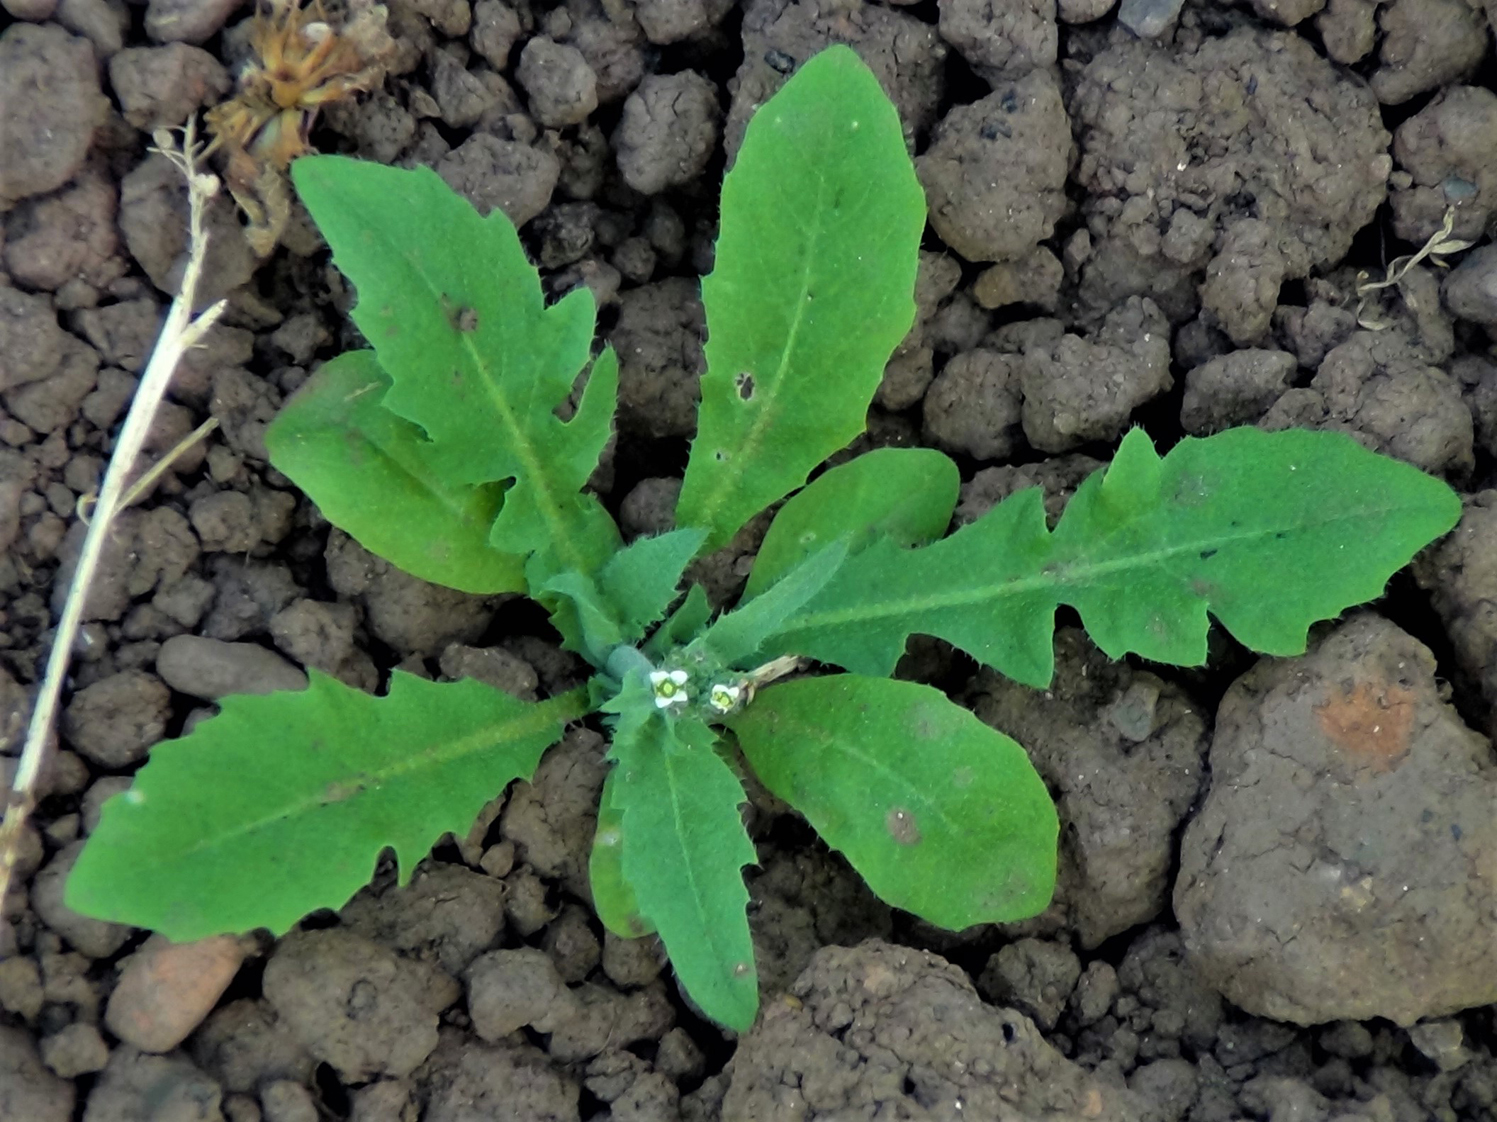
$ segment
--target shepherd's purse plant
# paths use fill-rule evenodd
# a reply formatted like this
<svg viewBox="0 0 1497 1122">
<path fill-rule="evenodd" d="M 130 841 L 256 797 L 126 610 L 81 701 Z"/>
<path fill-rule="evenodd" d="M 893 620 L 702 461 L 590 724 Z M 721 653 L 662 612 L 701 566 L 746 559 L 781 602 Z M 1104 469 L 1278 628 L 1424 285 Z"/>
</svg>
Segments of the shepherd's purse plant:
<svg viewBox="0 0 1497 1122">
<path fill-rule="evenodd" d="M 929 686 L 889 678 L 911 634 L 935 635 L 1016 681 L 1043 688 L 1052 677 L 1054 612 L 1070 604 L 1104 653 L 1192 666 L 1206 661 L 1208 612 L 1247 647 L 1279 656 L 1303 652 L 1309 625 L 1382 593 L 1387 578 L 1458 519 L 1459 502 L 1448 486 L 1334 433 L 1240 429 L 1181 442 L 1162 458 L 1140 429 L 1076 492 L 1052 532 L 1037 488 L 1018 493 L 947 536 L 960 485 L 956 464 L 932 449 L 879 449 L 806 479 L 860 433 L 889 355 L 907 333 L 925 208 L 894 108 L 852 50 L 836 46 L 811 59 L 753 118 L 723 189 L 715 268 L 701 283 L 709 330 L 699 418 L 672 531 L 628 542 L 586 484 L 610 435 L 619 371 L 610 349 L 593 357 L 594 298 L 581 288 L 548 306 L 514 229 L 499 211 L 482 218 L 428 169 L 400 170 L 338 157 L 305 157 L 293 166 L 294 183 L 359 296 L 352 317 L 372 347 L 327 362 L 289 402 L 266 436 L 273 465 L 305 490 L 331 522 L 412 575 L 472 593 L 526 592 L 548 610 L 565 644 L 594 668 L 587 687 L 526 703 L 471 679 L 439 684 L 397 670 L 379 698 L 312 670 L 306 691 L 226 698 L 218 715 L 156 748 L 129 790 L 109 801 L 69 880 L 67 903 L 92 916 L 154 929 L 177 941 L 262 927 L 281 934 L 314 909 L 340 906 L 368 881 L 381 850 L 393 848 L 402 881 L 445 832 L 465 834 L 485 803 L 532 771 L 568 725 L 596 712 L 612 734 L 589 873 L 601 922 L 623 937 L 658 932 L 685 992 L 708 1017 L 741 1031 L 754 1021 L 758 991 L 742 869 L 756 860 L 741 817 L 743 760 L 768 790 L 799 811 L 885 901 L 945 928 L 1021 919 L 1045 908 L 1054 886 L 1058 818 L 1023 749 Z M 784 497 L 735 608 L 716 614 L 687 567 Z M 814 660 L 846 671 L 790 678 Z"/>
</svg>

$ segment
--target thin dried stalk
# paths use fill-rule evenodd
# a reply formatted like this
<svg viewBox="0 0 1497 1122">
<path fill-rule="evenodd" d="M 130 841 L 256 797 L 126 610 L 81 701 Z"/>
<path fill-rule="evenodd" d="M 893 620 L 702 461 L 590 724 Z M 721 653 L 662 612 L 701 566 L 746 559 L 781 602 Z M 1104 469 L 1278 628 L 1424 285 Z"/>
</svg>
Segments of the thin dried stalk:
<svg viewBox="0 0 1497 1122">
<path fill-rule="evenodd" d="M 56 632 L 0 828 L 0 904 L 5 900 L 17 861 L 21 830 L 36 802 L 35 792 L 86 601 L 116 514 L 121 509 L 129 475 L 145 441 L 160 402 L 183 354 L 197 343 L 224 311 L 222 299 L 194 318 L 192 311 L 205 261 L 208 237 L 204 224 L 206 206 L 218 189 L 217 177 L 196 170 L 201 154 L 189 119 L 180 148 L 166 129 L 156 133 L 157 148 L 183 172 L 189 187 L 189 259 L 178 294 L 174 298 L 122 428 L 90 520 Z"/>
</svg>

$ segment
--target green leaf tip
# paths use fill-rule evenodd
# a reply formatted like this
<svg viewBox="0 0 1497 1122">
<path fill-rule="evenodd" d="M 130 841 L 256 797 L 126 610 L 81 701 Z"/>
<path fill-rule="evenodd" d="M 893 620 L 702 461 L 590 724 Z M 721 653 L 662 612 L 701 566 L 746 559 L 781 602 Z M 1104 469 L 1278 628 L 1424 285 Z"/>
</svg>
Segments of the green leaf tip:
<svg viewBox="0 0 1497 1122">
<path fill-rule="evenodd" d="M 129 790 L 109 800 L 66 885 L 67 905 L 90 916 L 152 929 L 177 942 L 265 927 L 280 935 L 314 909 L 340 907 L 369 880 L 381 849 L 393 846 L 403 883 L 444 832 L 466 833 L 482 808 L 514 779 L 530 776 L 545 749 L 560 738 L 565 724 L 586 712 L 581 690 L 543 703 L 524 702 L 473 680 L 439 684 L 396 671 L 386 697 L 373 697 L 312 669 L 306 691 L 225 697 L 218 715 L 202 722 L 187 736 L 157 745 Z M 280 749 L 273 768 L 266 765 L 267 745 Z"/>
<path fill-rule="evenodd" d="M 864 431 L 866 412 L 889 357 L 914 321 L 913 289 L 925 216 L 924 195 L 907 152 L 897 112 L 868 68 L 846 47 L 833 47 L 813 57 L 751 118 L 736 162 L 724 181 L 714 271 L 701 282 L 708 333 L 698 426 L 677 509 L 677 525 L 708 528 L 708 549 L 722 545 L 753 515 L 802 484 L 812 469 Z"/>
<path fill-rule="evenodd" d="M 557 416 L 588 363 L 595 322 L 594 297 L 583 287 L 547 307 L 539 281 L 509 220 L 498 210 L 483 218 L 428 168 L 401 169 L 335 156 L 312 156 L 293 163 L 292 180 L 333 251 L 334 261 L 359 290 L 351 316 L 370 343 L 391 382 L 382 407 L 425 431 L 430 462 L 452 484 L 510 484 L 492 528 L 489 542 L 498 551 L 522 556 L 541 549 L 555 549 L 562 567 L 593 571 L 617 546 L 617 530 L 593 497 L 582 492 L 610 435 L 617 390 L 617 360 L 610 350 L 594 361 L 575 414 L 569 422 Z"/>
<path fill-rule="evenodd" d="M 864 674 L 890 674 L 911 633 L 935 634 L 1017 681 L 1043 688 L 1053 675 L 1053 611 L 1062 603 L 1074 606 L 1099 647 L 1113 659 L 1131 652 L 1166 664 L 1197 665 L 1205 662 L 1209 611 L 1241 642 L 1263 653 L 1290 655 L 1304 652 L 1309 626 L 1380 595 L 1388 578 L 1459 519 L 1459 499 L 1447 485 L 1406 464 L 1372 453 L 1341 433 L 1239 428 L 1203 439 L 1186 438 L 1161 459 L 1141 429 L 1127 435 L 1112 466 L 1090 477 L 1071 500 L 1052 534 L 1046 527 L 1041 493 L 1035 488 L 1013 496 L 941 542 L 910 551 L 883 539 L 846 562 L 836 577 L 769 641 L 768 651 L 807 655 Z"/>
</svg>

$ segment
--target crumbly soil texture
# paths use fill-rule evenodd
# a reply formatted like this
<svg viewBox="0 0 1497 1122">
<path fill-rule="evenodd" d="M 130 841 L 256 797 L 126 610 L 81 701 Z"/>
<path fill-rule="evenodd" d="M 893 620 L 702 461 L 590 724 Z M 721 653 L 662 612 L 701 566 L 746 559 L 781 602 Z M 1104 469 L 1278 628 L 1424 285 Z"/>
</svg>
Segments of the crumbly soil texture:
<svg viewBox="0 0 1497 1122">
<path fill-rule="evenodd" d="M 1241 424 L 1336 430 L 1451 481 L 1466 497 L 1463 520 L 1369 607 L 1317 628 L 1303 658 L 1259 659 L 1217 634 L 1207 670 L 1109 662 L 1063 617 L 1051 689 L 1020 688 L 935 642 L 913 642 L 899 674 L 934 684 L 1025 745 L 1058 802 L 1062 826 L 1057 898 L 1033 921 L 946 933 L 886 907 L 785 807 L 756 790 L 748 814 L 759 863 L 747 870 L 764 1012 L 742 1039 L 717 1030 L 679 992 L 656 942 L 607 935 L 590 907 L 586 871 L 606 747 L 596 728 L 574 728 L 529 782 L 499 793 L 467 837 L 446 839 L 401 890 L 386 863 L 353 902 L 276 940 L 254 933 L 184 947 L 70 912 L 62 885 L 100 810 L 162 739 L 181 735 L 228 693 L 298 687 L 311 666 L 373 691 L 395 666 L 434 678 L 476 677 L 526 699 L 556 694 L 585 674 L 523 599 L 466 595 L 413 580 L 360 548 L 267 464 L 263 433 L 285 397 L 357 336 L 345 316 L 354 296 L 300 210 L 268 259 L 251 253 L 230 200 L 215 201 L 204 299 L 227 296 L 229 312 L 180 370 L 150 438 L 155 459 L 208 418 L 218 421 L 122 519 L 89 603 L 53 755 L 0 924 L 0 1118 L 25 1122 L 764 1122 L 1116 1120 L 1120 1122 L 1491 1122 L 1497 1107 L 1497 263 L 1497 4 L 1487 0 L 715 0 L 386 0 L 396 51 L 380 88 L 323 111 L 310 137 L 319 150 L 434 170 L 481 209 L 513 218 L 552 295 L 589 286 L 622 364 L 617 437 L 593 483 L 630 537 L 668 528 L 695 414 L 705 329 L 697 281 L 712 265 L 718 185 L 752 111 L 819 47 L 851 43 L 897 104 L 930 206 L 914 329 L 892 358 L 859 447 L 925 444 L 952 453 L 963 469 L 962 522 L 1022 487 L 1044 487 L 1051 514 L 1135 423 L 1164 443 Z M 251 8 L 240 0 L 0 0 L 0 778 L 8 779 L 94 489 L 184 263 L 185 193 L 149 136 L 225 99 L 246 53 Z M 742 587 L 763 518 L 698 572 L 720 604 Z M 1427 258 L 1389 286 L 1359 296 L 1359 278 L 1424 245 L 1447 221 L 1468 249 Z"/>
</svg>

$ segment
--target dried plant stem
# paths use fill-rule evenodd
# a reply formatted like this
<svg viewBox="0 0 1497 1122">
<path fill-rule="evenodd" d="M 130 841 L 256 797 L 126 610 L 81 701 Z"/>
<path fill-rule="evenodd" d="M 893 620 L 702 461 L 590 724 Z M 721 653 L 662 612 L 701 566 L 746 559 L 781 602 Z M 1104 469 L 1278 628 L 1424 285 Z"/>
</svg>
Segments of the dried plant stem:
<svg viewBox="0 0 1497 1122">
<path fill-rule="evenodd" d="M 64 681 L 90 588 L 117 512 L 122 508 L 128 477 L 148 435 L 154 416 L 180 359 L 218 319 L 225 305 L 222 299 L 194 318 L 192 311 L 206 256 L 207 240 L 204 218 L 207 204 L 219 187 L 215 176 L 196 170 L 201 153 L 195 143 L 193 126 L 189 120 L 179 149 L 170 134 L 157 133 L 158 149 L 183 171 L 189 187 L 189 258 L 184 274 L 121 431 L 88 526 L 58 625 L 0 827 L 0 902 L 4 902 L 17 861 L 21 830 L 35 803 L 35 787 L 43 764 Z"/>
</svg>

